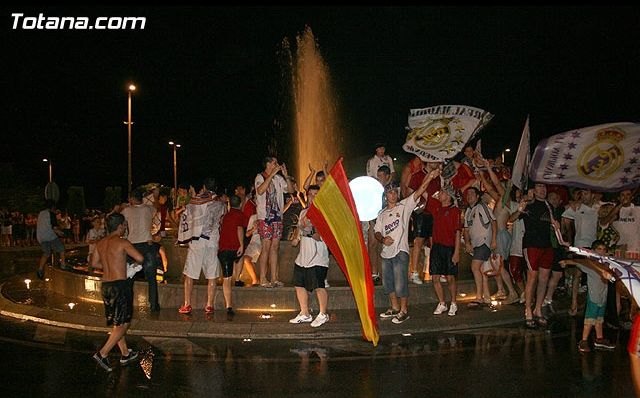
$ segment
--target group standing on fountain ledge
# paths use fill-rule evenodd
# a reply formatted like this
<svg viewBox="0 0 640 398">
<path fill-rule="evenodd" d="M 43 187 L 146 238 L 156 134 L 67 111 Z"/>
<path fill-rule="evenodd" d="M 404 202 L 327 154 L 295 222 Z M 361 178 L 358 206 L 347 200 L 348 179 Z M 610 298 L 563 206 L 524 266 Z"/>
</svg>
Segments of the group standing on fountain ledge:
<svg viewBox="0 0 640 398">
<path fill-rule="evenodd" d="M 526 193 L 510 185 L 510 167 L 503 164 L 501 156 L 487 160 L 470 145 L 447 162 L 424 162 L 416 155 L 404 166 L 399 178 L 384 143 L 376 143 L 373 156 L 366 162 L 366 173 L 380 182 L 384 189 L 380 214 L 376 220 L 361 222 L 364 240 L 369 253 L 373 284 L 382 284 L 391 306 L 379 318 L 399 324 L 409 319 L 407 285 L 431 281 L 438 300 L 433 314 L 455 316 L 459 308 L 456 298 L 456 285 L 460 264 L 466 254 L 476 287 L 476 295 L 465 308 L 471 310 L 499 301 L 505 304 L 524 305 L 524 326 L 530 328 L 546 327 L 549 316 L 555 312 L 554 294 L 571 294 L 570 316 L 580 313 L 578 297 L 586 288 L 579 268 L 561 266 L 561 262 L 572 257 L 558 242 L 556 231 L 567 241 L 578 247 L 590 247 L 596 239 L 604 241 L 608 253 L 617 257 L 638 258 L 640 230 L 640 208 L 634 205 L 638 189 L 606 193 L 578 188 L 535 183 Z M 305 214 L 328 174 L 326 161 L 319 171 L 311 164 L 301 193 L 286 166 L 273 156 L 263 158 L 261 172 L 255 176 L 252 189 L 237 183 L 232 195 L 216 194 L 216 180 L 207 178 L 197 191 L 182 185 L 176 195 L 176 205 L 166 222 L 173 222 L 178 231 L 177 244 L 189 245 L 184 270 L 184 304 L 177 310 L 182 314 L 191 314 L 193 284 L 202 272 L 207 280 L 207 301 L 204 312 L 214 313 L 214 300 L 218 278 L 223 277 L 223 293 L 227 315 L 234 315 L 231 286 L 244 286 L 241 275 L 251 278 L 250 287 L 277 288 L 286 285 L 279 278 L 279 245 L 283 238 L 301 249 L 294 263 L 293 282 L 301 313 L 290 321 L 320 326 L 329 320 L 327 302 L 329 283 L 326 276 L 331 254 Z M 141 200 L 142 191 L 134 190 L 130 203 L 118 206 L 111 212 L 123 212 L 129 226 L 123 237 L 129 238 L 133 227 L 136 238 L 135 246 L 146 253 L 142 272 L 149 283 L 149 298 L 155 312 L 159 309 L 156 279 L 151 271 L 163 267 L 162 257 L 158 252 L 160 211 L 157 195 L 149 194 Z M 608 283 L 603 325 L 612 328 L 629 327 L 637 308 L 632 298 L 616 292 L 615 283 Z M 309 313 L 308 294 L 317 292 L 320 314 L 314 321 Z M 57 247 L 50 241 L 42 240 L 44 259 Z M 384 215 L 393 216 L 406 206 L 407 210 L 392 227 Z M 44 222 L 52 219 L 43 217 L 37 231 L 45 230 Z M 491 278 L 495 280 L 496 292 L 490 293 Z M 445 298 L 443 284 L 449 289 L 449 302 Z"/>
</svg>

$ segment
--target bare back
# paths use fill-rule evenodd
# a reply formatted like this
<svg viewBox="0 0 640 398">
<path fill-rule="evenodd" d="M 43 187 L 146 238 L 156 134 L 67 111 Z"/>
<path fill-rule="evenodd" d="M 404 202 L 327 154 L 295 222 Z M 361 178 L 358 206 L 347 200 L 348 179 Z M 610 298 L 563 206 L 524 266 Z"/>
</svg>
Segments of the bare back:
<svg viewBox="0 0 640 398">
<path fill-rule="evenodd" d="M 143 262 L 143 255 L 127 240 L 122 238 L 116 234 L 112 234 L 97 242 L 95 252 L 92 258 L 91 264 L 93 268 L 103 269 L 103 275 L 102 280 L 106 282 L 111 281 L 127 279 L 127 266 L 126 259 L 128 255 L 139 263 Z"/>
</svg>

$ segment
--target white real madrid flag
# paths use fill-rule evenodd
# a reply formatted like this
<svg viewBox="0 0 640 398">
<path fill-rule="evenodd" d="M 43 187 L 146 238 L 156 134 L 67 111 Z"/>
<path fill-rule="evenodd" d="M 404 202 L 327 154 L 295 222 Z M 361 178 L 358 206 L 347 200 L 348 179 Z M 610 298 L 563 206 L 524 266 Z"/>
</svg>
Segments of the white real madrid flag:
<svg viewBox="0 0 640 398">
<path fill-rule="evenodd" d="M 439 105 L 426 108 L 410 110 L 408 120 L 409 132 L 403 148 L 406 152 L 415 154 L 425 161 L 441 161 L 451 158 L 461 151 L 466 143 L 482 129 L 493 118 L 492 114 L 479 108 L 463 105 Z"/>
<path fill-rule="evenodd" d="M 640 124 L 630 123 L 611 123 L 574 130 L 555 135 L 540 142 L 535 149 L 532 159 L 530 170 L 530 177 L 534 182 L 556 184 L 602 190 L 617 190 L 628 189 L 638 186 L 640 182 Z"/>
</svg>

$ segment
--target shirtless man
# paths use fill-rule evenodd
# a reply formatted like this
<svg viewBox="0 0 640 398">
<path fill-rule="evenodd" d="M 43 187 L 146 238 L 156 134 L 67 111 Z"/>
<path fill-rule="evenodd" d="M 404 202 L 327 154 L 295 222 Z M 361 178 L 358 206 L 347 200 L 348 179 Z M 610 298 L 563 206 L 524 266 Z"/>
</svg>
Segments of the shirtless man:
<svg viewBox="0 0 640 398">
<path fill-rule="evenodd" d="M 143 263 L 144 257 L 128 240 L 121 238 L 125 231 L 125 221 L 124 216 L 118 213 L 113 213 L 107 217 L 106 224 L 108 235 L 96 243 L 95 251 L 91 259 L 91 267 L 103 270 L 102 285 L 101 289 L 105 310 L 107 325 L 113 325 L 113 329 L 103 347 L 93 355 L 93 359 L 107 372 L 111 372 L 113 368 L 108 360 L 108 356 L 112 348 L 117 344 L 121 353 L 120 364 L 124 366 L 136 360 L 139 353 L 128 348 L 124 337 L 130 325 L 133 313 L 133 279 L 127 279 L 127 256 L 131 257 L 138 263 Z"/>
</svg>

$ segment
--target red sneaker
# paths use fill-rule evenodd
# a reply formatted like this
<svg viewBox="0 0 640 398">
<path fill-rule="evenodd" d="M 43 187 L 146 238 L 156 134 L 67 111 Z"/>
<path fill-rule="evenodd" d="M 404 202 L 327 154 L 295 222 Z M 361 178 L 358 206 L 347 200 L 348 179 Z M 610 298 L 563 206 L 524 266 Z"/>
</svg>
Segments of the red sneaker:
<svg viewBox="0 0 640 398">
<path fill-rule="evenodd" d="M 178 312 L 182 314 L 189 314 L 192 312 L 192 308 L 191 305 L 186 305 L 179 308 Z"/>
<path fill-rule="evenodd" d="M 214 308 L 211 306 L 206 306 L 205 311 L 206 314 L 210 314 L 214 312 Z"/>
</svg>

